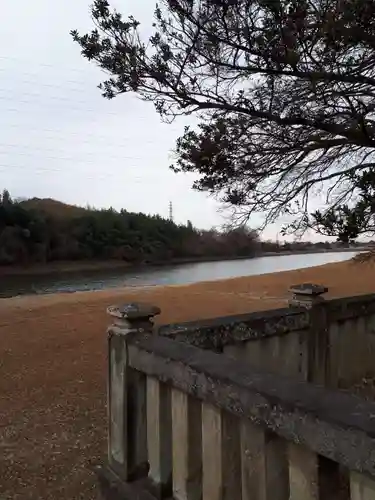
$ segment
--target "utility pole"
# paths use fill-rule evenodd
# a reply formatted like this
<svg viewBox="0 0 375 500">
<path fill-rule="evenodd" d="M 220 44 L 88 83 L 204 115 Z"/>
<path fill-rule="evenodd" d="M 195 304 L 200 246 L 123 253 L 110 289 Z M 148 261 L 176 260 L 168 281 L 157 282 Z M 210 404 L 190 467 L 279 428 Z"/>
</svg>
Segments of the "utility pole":
<svg viewBox="0 0 375 500">
<path fill-rule="evenodd" d="M 169 203 L 169 217 L 170 221 L 173 221 L 173 206 L 171 200 Z"/>
</svg>

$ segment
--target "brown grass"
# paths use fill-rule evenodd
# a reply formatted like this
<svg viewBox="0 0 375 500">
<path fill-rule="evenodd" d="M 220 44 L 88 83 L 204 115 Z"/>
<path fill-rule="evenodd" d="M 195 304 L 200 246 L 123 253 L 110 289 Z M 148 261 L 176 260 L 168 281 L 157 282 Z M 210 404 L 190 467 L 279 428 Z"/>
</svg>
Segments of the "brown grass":
<svg viewBox="0 0 375 500">
<path fill-rule="evenodd" d="M 106 363 L 106 330 L 109 320 L 105 312 L 107 305 L 127 301 L 142 300 L 158 305 L 162 310 L 158 323 L 191 320 L 279 307 L 287 303 L 289 285 L 304 282 L 314 282 L 329 286 L 329 297 L 375 292 L 375 266 L 371 264 L 354 265 L 351 261 L 313 268 L 267 275 L 182 286 L 152 287 L 140 289 L 77 293 L 62 295 L 0 299 L 0 499 L 46 499 L 99 499 L 90 465 L 105 456 L 106 411 L 105 407 Z"/>
</svg>

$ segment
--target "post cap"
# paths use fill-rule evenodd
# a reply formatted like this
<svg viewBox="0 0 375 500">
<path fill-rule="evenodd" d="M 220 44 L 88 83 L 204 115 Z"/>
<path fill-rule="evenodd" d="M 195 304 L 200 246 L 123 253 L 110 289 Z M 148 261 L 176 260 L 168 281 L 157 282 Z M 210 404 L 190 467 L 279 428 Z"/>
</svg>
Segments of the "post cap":
<svg viewBox="0 0 375 500">
<path fill-rule="evenodd" d="M 324 286 L 310 283 L 301 283 L 303 284 L 293 285 L 288 290 L 296 295 L 311 296 L 318 296 L 328 292 L 328 288 Z"/>
<path fill-rule="evenodd" d="M 146 303 L 126 303 L 128 304 L 109 306 L 107 309 L 107 313 L 112 316 L 119 319 L 129 320 L 144 319 L 148 319 L 157 315 L 161 312 L 160 308 Z"/>
</svg>

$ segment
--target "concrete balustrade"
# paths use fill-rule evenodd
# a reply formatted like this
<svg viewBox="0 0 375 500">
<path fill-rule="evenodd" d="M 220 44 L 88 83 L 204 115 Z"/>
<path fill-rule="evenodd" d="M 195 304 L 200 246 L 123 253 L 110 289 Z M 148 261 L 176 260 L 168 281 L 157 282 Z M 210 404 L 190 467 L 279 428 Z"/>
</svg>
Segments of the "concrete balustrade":
<svg viewBox="0 0 375 500">
<path fill-rule="evenodd" d="M 334 299 L 324 299 L 327 287 L 311 284 L 293 285 L 290 290 L 293 294 L 288 307 L 279 309 L 178 324 L 164 325 L 157 330 L 160 335 L 216 352 L 222 352 L 227 355 L 247 362 L 252 366 L 334 388 L 351 386 L 366 376 L 375 377 L 375 294 Z"/>
<path fill-rule="evenodd" d="M 325 338 L 309 339 L 304 348 L 314 351 L 306 354 L 310 369 L 303 372 L 321 383 L 317 385 L 301 376 L 294 359 L 287 367 L 284 374 L 278 373 L 277 356 L 272 360 L 273 370 L 249 362 L 250 340 L 243 341 L 245 348 L 240 349 L 238 335 L 248 335 L 237 330 L 237 345 L 221 332 L 222 349 L 217 338 L 210 341 L 212 350 L 198 345 L 203 340 L 196 333 L 190 344 L 182 328 L 162 332 L 153 326 L 151 319 L 159 310 L 150 306 L 133 304 L 108 310 L 116 322 L 109 329 L 109 364 L 108 405 L 109 413 L 108 462 L 97 469 L 105 499 L 244 500 L 375 500 L 375 403 L 365 401 L 346 392 L 325 387 L 327 364 L 322 372 L 324 376 L 319 381 L 317 373 L 328 358 L 319 354 L 326 342 Z M 294 346 L 303 330 L 295 319 L 299 316 L 304 318 L 307 333 L 313 311 L 323 308 L 316 317 L 316 325 L 328 325 L 327 317 L 337 317 L 337 302 L 329 309 L 325 300 L 318 300 L 309 308 L 304 298 L 303 304 L 290 310 L 292 321 L 278 320 L 285 327 L 282 335 L 266 335 L 266 341 L 279 337 L 273 348 L 275 352 L 287 354 L 283 349 L 282 340 L 295 332 Z M 353 318 L 349 306 L 346 310 L 347 319 Z"/>
</svg>

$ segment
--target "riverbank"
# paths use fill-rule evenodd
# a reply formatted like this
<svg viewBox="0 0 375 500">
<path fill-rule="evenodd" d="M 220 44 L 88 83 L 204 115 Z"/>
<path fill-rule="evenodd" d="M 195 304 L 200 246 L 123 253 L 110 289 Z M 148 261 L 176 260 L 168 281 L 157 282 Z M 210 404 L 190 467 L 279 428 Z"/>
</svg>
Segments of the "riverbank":
<svg viewBox="0 0 375 500">
<path fill-rule="evenodd" d="M 0 458 L 0 498 L 16 500 L 59 499 L 83 498 L 87 500 L 99 500 L 94 477 L 91 472 L 91 465 L 106 456 L 106 329 L 110 321 L 105 312 L 108 305 L 129 301 L 147 301 L 159 306 L 162 311 L 157 323 L 179 322 L 281 307 L 286 304 L 289 296 L 288 287 L 295 283 L 312 282 L 326 285 L 329 289 L 328 297 L 375 292 L 375 264 L 359 264 L 346 261 L 317 267 L 271 274 L 178 286 L 149 287 L 39 296 L 17 297 L 0 300 L 0 423 L 0 440 L 2 447 Z"/>
<path fill-rule="evenodd" d="M 149 268 L 160 268 L 174 265 L 237 260 L 244 260 L 253 258 L 311 254 L 330 253 L 335 253 L 368 251 L 369 247 L 360 247 L 356 248 L 316 249 L 297 251 L 269 252 L 257 253 L 250 256 L 224 256 L 188 258 L 177 258 L 164 261 L 136 264 L 117 260 L 103 261 L 61 261 L 38 264 L 34 264 L 23 266 L 0 266 L 0 277 L 43 276 L 49 275 L 68 274 L 114 270 L 125 271 L 143 270 Z"/>
</svg>

